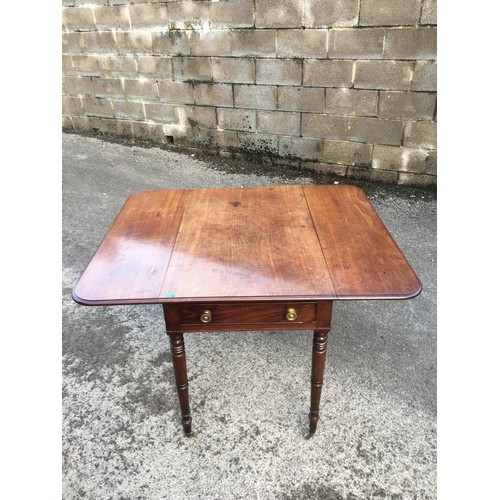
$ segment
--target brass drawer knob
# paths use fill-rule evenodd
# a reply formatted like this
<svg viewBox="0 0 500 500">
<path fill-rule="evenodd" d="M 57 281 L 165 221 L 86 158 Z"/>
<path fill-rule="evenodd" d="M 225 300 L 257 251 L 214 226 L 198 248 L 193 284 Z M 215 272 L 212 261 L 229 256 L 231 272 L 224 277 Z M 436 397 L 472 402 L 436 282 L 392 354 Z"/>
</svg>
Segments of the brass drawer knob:
<svg viewBox="0 0 500 500">
<path fill-rule="evenodd" d="M 297 313 L 295 309 L 291 308 L 290 307 L 287 311 L 286 318 L 288 321 L 295 321 L 297 318 Z"/>
<path fill-rule="evenodd" d="M 203 311 L 200 317 L 200 321 L 203 323 L 208 323 L 212 321 L 212 314 L 210 310 L 206 310 L 204 311 Z"/>
</svg>

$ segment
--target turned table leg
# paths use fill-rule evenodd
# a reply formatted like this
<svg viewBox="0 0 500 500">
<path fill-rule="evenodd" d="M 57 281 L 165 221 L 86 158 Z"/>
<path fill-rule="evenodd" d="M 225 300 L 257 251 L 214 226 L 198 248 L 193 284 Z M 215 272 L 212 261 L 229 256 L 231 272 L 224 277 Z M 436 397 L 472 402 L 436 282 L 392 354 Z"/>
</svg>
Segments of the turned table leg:
<svg viewBox="0 0 500 500">
<path fill-rule="evenodd" d="M 311 403 L 309 417 L 309 431 L 305 437 L 309 438 L 313 436 L 316 430 L 319 417 L 319 407 L 323 382 L 328 336 L 328 331 L 320 330 L 315 330 L 314 333 L 312 355 L 311 384 Z"/>
<path fill-rule="evenodd" d="M 195 434 L 191 431 L 191 423 L 192 419 L 190 413 L 187 370 L 185 350 L 183 335 L 182 333 L 168 333 L 170 339 L 171 351 L 175 377 L 182 418 L 182 425 L 186 436 L 190 437 Z"/>
</svg>

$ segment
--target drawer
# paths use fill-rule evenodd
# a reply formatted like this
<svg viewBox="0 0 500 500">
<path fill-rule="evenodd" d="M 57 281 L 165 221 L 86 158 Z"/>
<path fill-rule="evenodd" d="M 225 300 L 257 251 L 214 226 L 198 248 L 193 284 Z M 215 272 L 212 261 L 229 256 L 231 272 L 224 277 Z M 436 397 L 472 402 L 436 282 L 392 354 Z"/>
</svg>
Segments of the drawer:
<svg viewBox="0 0 500 500">
<path fill-rule="evenodd" d="M 262 302 L 260 303 L 226 303 L 222 304 L 214 303 L 181 305 L 180 310 L 180 321 L 182 326 L 196 325 L 201 326 L 238 326 L 240 330 L 245 326 L 283 326 L 293 330 L 294 325 L 314 325 L 317 317 L 317 302 L 296 302 L 270 303 Z"/>
</svg>

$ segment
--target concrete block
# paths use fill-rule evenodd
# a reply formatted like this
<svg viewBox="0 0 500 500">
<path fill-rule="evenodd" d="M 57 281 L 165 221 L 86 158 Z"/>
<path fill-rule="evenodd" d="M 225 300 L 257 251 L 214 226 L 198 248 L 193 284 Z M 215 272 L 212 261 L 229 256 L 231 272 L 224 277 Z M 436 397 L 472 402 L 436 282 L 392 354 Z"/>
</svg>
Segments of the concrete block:
<svg viewBox="0 0 500 500">
<path fill-rule="evenodd" d="M 208 81 L 212 80 L 212 71 L 210 58 L 202 57 L 172 57 L 174 80 L 191 81 Z"/>
<path fill-rule="evenodd" d="M 300 135 L 300 113 L 276 111 L 258 111 L 257 118 L 258 116 L 258 131 L 262 133 L 290 135 Z"/>
<path fill-rule="evenodd" d="M 86 31 L 95 30 L 95 23 L 93 11 L 90 7 L 62 7 L 62 24 L 65 30 L 70 31 Z"/>
<path fill-rule="evenodd" d="M 351 87 L 353 82 L 353 62 L 341 60 L 304 60 L 304 86 L 323 87 Z"/>
<path fill-rule="evenodd" d="M 327 52 L 327 29 L 283 29 L 278 31 L 277 42 L 277 56 L 287 58 L 326 58 Z"/>
<path fill-rule="evenodd" d="M 379 98 L 379 107 L 378 116 L 382 118 L 391 118 L 417 120 L 434 120 L 436 109 L 436 93 L 414 92 L 403 92 L 381 91 Z"/>
<path fill-rule="evenodd" d="M 322 156 L 322 151 L 323 141 L 319 139 L 296 137 L 279 136 L 279 152 L 280 156 L 294 159 L 309 160 L 320 160 Z"/>
<path fill-rule="evenodd" d="M 436 149 L 437 145 L 437 122 L 419 121 L 409 121 L 406 125 L 403 143 L 404 146 L 430 149 Z"/>
<path fill-rule="evenodd" d="M 86 54 L 102 54 L 117 53 L 117 41 L 113 32 L 81 32 L 81 39 L 83 43 Z"/>
<path fill-rule="evenodd" d="M 419 22 L 421 10 L 421 0 L 362 0 L 360 3 L 360 9 L 359 26 L 388 26 L 411 25 L 415 25 Z"/>
<path fill-rule="evenodd" d="M 187 124 L 191 127 L 209 128 L 216 129 L 217 127 L 217 121 L 216 108 L 205 106 L 184 106 L 178 110 L 182 118 L 180 121 Z"/>
<path fill-rule="evenodd" d="M 345 177 L 347 173 L 347 166 L 317 162 L 302 162 L 300 166 L 304 169 L 328 175 L 333 174 L 340 177 Z"/>
<path fill-rule="evenodd" d="M 115 135 L 121 138 L 133 138 L 133 122 L 128 120 L 118 120 L 114 119 L 113 122 L 115 130 Z"/>
<path fill-rule="evenodd" d="M 304 113 L 302 116 L 302 135 L 305 137 L 346 140 L 347 139 L 349 119 L 350 118 L 333 115 L 324 114 Z"/>
<path fill-rule="evenodd" d="M 111 56 L 101 55 L 99 58 L 103 76 L 107 78 L 123 76 L 131 78 L 138 76 L 138 66 L 135 57 L 131 55 L 129 56 Z"/>
<path fill-rule="evenodd" d="M 363 89 L 407 90 L 409 90 L 410 84 L 412 78 L 414 63 L 407 61 L 392 61 L 373 60 L 369 61 L 357 61 L 355 65 L 354 88 Z"/>
<path fill-rule="evenodd" d="M 73 70 L 72 56 L 68 54 L 63 54 L 62 57 L 62 74 L 68 76 L 73 76 L 77 73 Z"/>
<path fill-rule="evenodd" d="M 194 96 L 193 85 L 187 82 L 179 81 L 158 80 L 157 82 L 159 98 L 161 102 L 171 103 L 190 104 L 194 104 Z"/>
<path fill-rule="evenodd" d="M 372 166 L 374 169 L 393 170 L 401 172 L 406 172 L 421 173 L 425 172 L 428 151 L 417 148 L 399 147 L 394 147 L 385 145 L 375 144 L 373 152 Z"/>
<path fill-rule="evenodd" d="M 74 126 L 73 120 L 71 116 L 68 116 L 63 114 L 62 117 L 61 122 L 62 130 L 65 131 L 71 131 L 76 130 Z"/>
<path fill-rule="evenodd" d="M 378 95 L 378 91 L 372 90 L 363 90 L 343 88 L 339 89 L 326 88 L 326 107 L 325 111 L 332 114 L 346 116 L 376 116 L 377 112 Z"/>
<path fill-rule="evenodd" d="M 151 127 L 151 123 L 139 122 L 134 121 L 132 124 L 133 138 L 140 140 L 147 140 L 145 141 L 151 140 L 151 132 L 150 134 Z M 158 126 L 158 124 L 155 125 Z"/>
<path fill-rule="evenodd" d="M 403 140 L 404 122 L 397 120 L 386 120 L 377 118 L 361 117 L 351 117 L 349 124 L 349 131 L 347 135 L 347 139 L 357 142 L 362 142 L 374 144 L 397 145 L 401 145 Z"/>
<path fill-rule="evenodd" d="M 227 30 L 213 30 L 206 32 L 195 31 L 191 36 L 191 55 L 200 56 L 227 56 L 231 55 L 230 37 Z"/>
<path fill-rule="evenodd" d="M 238 148 L 244 151 L 248 151 L 252 154 L 271 155 L 278 155 L 278 136 L 276 135 L 260 133 L 254 133 L 238 132 Z"/>
<path fill-rule="evenodd" d="M 278 1 L 260 0 L 255 0 L 255 26 L 258 28 L 297 28 L 303 26 L 303 0 L 282 0 Z"/>
<path fill-rule="evenodd" d="M 68 74 L 87 76 L 100 76 L 103 72 L 101 66 L 101 56 L 97 55 L 72 55 L 71 58 L 71 68 L 65 73 Z"/>
<path fill-rule="evenodd" d="M 169 19 L 166 5 L 145 3 L 143 4 L 132 4 L 128 6 L 130 15 L 131 25 L 133 29 L 167 29 Z"/>
<path fill-rule="evenodd" d="M 138 79 L 124 79 L 125 95 L 128 99 L 146 101 L 158 101 L 159 98 L 157 84 L 155 80 L 143 78 Z"/>
<path fill-rule="evenodd" d="M 330 32 L 328 57 L 333 58 L 372 59 L 381 59 L 384 47 L 385 29 L 379 28 L 354 28 L 352 29 L 335 29 Z"/>
<path fill-rule="evenodd" d="M 411 90 L 418 91 L 437 91 L 437 61 L 417 61 L 415 67 L 411 84 Z"/>
<path fill-rule="evenodd" d="M 153 123 L 137 122 L 133 121 L 132 124 L 133 134 L 134 138 L 141 140 L 154 142 L 159 143 L 165 142 L 165 137 L 164 126 L 160 123 Z"/>
<path fill-rule="evenodd" d="M 423 0 L 422 11 L 420 22 L 420 24 L 437 25 L 437 0 Z"/>
<path fill-rule="evenodd" d="M 85 96 L 81 98 L 82 106 L 86 116 L 92 116 L 113 118 L 114 112 L 111 103 L 109 99 L 98 98 L 90 96 Z"/>
<path fill-rule="evenodd" d="M 107 125 L 103 125 L 103 120 L 101 117 L 93 116 L 88 116 L 87 119 L 87 129 L 92 131 L 94 134 L 97 133 L 103 133 L 104 130 L 107 130 L 108 126 Z"/>
<path fill-rule="evenodd" d="M 350 179 L 369 181 L 371 180 L 372 170 L 368 168 L 362 167 L 351 166 L 347 166 L 346 177 Z"/>
<path fill-rule="evenodd" d="M 437 175 L 437 151 L 433 150 L 435 151 L 430 151 L 428 152 L 425 164 L 425 173 L 433 175 Z"/>
<path fill-rule="evenodd" d="M 83 95 L 93 96 L 94 92 L 94 88 L 91 77 L 81 76 L 63 76 L 63 87 L 66 94 L 76 96 L 85 96 Z"/>
<path fill-rule="evenodd" d="M 389 184 L 396 184 L 398 179 L 398 172 L 389 170 L 384 170 L 370 169 L 370 180 L 374 182 L 379 182 Z"/>
<path fill-rule="evenodd" d="M 204 83 L 194 83 L 194 93 L 195 103 L 198 105 L 204 105 L 226 107 L 233 107 L 234 102 L 232 85 L 226 84 Z"/>
<path fill-rule="evenodd" d="M 411 28 L 387 29 L 384 56 L 385 59 L 411 60 L 435 60 L 437 56 L 437 28 L 433 27 L 416 27 Z"/>
<path fill-rule="evenodd" d="M 95 25 L 99 31 L 114 30 L 129 30 L 131 27 L 129 11 L 129 5 L 123 5 L 121 6 L 99 6 L 94 8 L 93 10 L 95 17 Z"/>
<path fill-rule="evenodd" d="M 210 15 L 210 26 L 213 28 L 249 28 L 254 26 L 254 0 L 239 0 L 235 2 L 229 2 L 225 1 L 221 2 L 212 2 L 209 7 Z"/>
<path fill-rule="evenodd" d="M 71 119 L 73 126 L 76 131 L 85 132 L 90 130 L 91 128 L 89 122 L 89 117 L 83 116 L 72 116 Z"/>
<path fill-rule="evenodd" d="M 143 31 L 115 32 L 117 52 L 124 55 L 135 54 L 152 54 L 152 35 L 150 31 L 144 30 Z"/>
<path fill-rule="evenodd" d="M 191 47 L 190 36 L 192 36 L 192 32 L 185 30 L 170 30 L 172 31 L 160 32 L 151 32 L 152 40 L 152 53 L 156 55 L 179 56 L 189 56 L 191 53 Z"/>
<path fill-rule="evenodd" d="M 273 86 L 259 85 L 234 85 L 234 103 L 236 108 L 261 109 L 265 109 L 272 110 L 277 108 L 277 87 Z"/>
<path fill-rule="evenodd" d="M 212 58 L 211 63 L 212 63 L 213 79 L 216 82 L 226 83 L 249 84 L 255 83 L 255 69 L 254 60 L 250 58 Z"/>
<path fill-rule="evenodd" d="M 398 184 L 401 185 L 417 186 L 426 187 L 437 186 L 437 176 L 424 174 L 416 174 L 403 172 L 399 174 L 398 180 Z"/>
<path fill-rule="evenodd" d="M 365 167 L 369 166 L 371 162 L 373 146 L 370 144 L 346 141 L 324 140 L 322 162 L 331 163 L 354 166 Z"/>
<path fill-rule="evenodd" d="M 120 78 L 94 78 L 92 79 L 94 90 L 94 97 L 121 99 L 125 98 L 125 92 L 123 83 Z"/>
<path fill-rule="evenodd" d="M 89 118 L 89 121 L 95 132 L 96 128 L 102 135 L 107 136 L 115 137 L 118 135 L 117 130 L 117 122 L 115 119 L 111 119 L 107 117 L 102 117 L 98 118 Z"/>
<path fill-rule="evenodd" d="M 80 97 L 68 96 L 62 96 L 62 115 L 79 115 L 83 114 L 82 102 Z"/>
<path fill-rule="evenodd" d="M 228 130 L 233 130 L 250 132 L 257 130 L 257 124 L 256 111 L 254 110 L 233 109 L 225 108 L 217 108 L 217 123 L 220 128 Z"/>
<path fill-rule="evenodd" d="M 325 89 L 321 88 L 288 87 L 284 86 L 282 87 L 278 87 L 278 109 L 289 111 L 299 111 L 321 113 L 325 112 Z"/>
<path fill-rule="evenodd" d="M 297 59 L 292 59 L 288 60 L 284 59 L 256 59 L 256 84 L 273 85 L 301 85 L 302 81 L 302 61 Z"/>
<path fill-rule="evenodd" d="M 219 130 L 204 128 L 196 128 L 193 140 L 203 147 L 216 150 L 233 149 L 238 146 L 238 132 L 236 131 Z"/>
<path fill-rule="evenodd" d="M 83 38 L 81 33 L 73 33 L 62 33 L 62 54 L 83 54 L 85 50 L 85 46 Z"/>
<path fill-rule="evenodd" d="M 178 1 L 174 2 L 169 2 L 167 6 L 169 18 L 169 29 L 190 30 L 206 30 L 209 28 L 210 18 L 210 6 L 211 2 L 203 1 Z"/>
<path fill-rule="evenodd" d="M 265 30 L 233 30 L 229 32 L 231 48 L 231 52 L 232 56 L 245 57 L 255 56 L 260 57 L 276 57 L 276 47 L 277 31 L 275 30 L 267 29 Z"/>
<path fill-rule="evenodd" d="M 349 26 L 357 26 L 358 22 L 358 0 L 305 0 L 304 5 L 304 21 L 305 27 L 314 28 Z"/>
<path fill-rule="evenodd" d="M 115 117 L 118 119 L 129 120 L 142 121 L 146 119 L 145 114 L 144 108 L 144 104 L 140 102 L 136 101 L 112 100 L 112 104 L 114 109 Z"/>
<path fill-rule="evenodd" d="M 155 77 L 157 78 L 172 79 L 173 75 L 172 57 L 139 55 L 136 56 L 137 68 L 139 74 L 151 78 Z"/>
<path fill-rule="evenodd" d="M 179 117 L 177 111 L 177 106 L 173 104 L 157 103 L 145 103 L 144 106 L 145 116 L 146 120 L 149 120 L 161 123 L 179 123 Z"/>
</svg>

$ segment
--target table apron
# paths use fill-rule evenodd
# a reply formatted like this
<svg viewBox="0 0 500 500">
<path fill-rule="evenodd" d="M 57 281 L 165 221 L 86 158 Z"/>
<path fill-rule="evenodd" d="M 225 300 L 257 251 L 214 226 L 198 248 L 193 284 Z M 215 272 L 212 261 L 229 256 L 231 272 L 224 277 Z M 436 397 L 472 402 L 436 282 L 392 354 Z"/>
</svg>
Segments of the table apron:
<svg viewBox="0 0 500 500">
<path fill-rule="evenodd" d="M 247 301 L 235 303 L 231 302 L 216 302 L 163 304 L 167 331 L 190 332 L 244 331 L 261 330 L 330 330 L 333 300 L 288 301 L 257 302 Z M 293 317 L 294 313 L 297 318 L 290 320 L 286 319 L 289 312 Z"/>
</svg>

